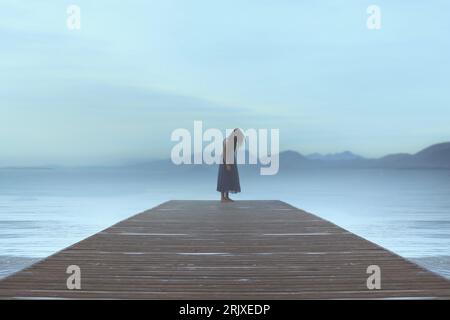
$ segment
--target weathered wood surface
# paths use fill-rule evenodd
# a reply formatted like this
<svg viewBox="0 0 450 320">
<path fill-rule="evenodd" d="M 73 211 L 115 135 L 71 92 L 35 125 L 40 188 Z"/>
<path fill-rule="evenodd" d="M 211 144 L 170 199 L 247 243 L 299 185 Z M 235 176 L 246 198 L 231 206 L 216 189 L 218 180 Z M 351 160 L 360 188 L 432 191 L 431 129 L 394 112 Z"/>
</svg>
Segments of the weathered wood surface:
<svg viewBox="0 0 450 320">
<path fill-rule="evenodd" d="M 314 215 L 305 212 L 280 201 L 240 201 L 233 203 L 222 204 L 216 201 L 170 201 L 121 222 L 39 262 L 28 268 L 0 281 L 0 298 L 158 299 L 329 299 L 368 298 L 450 298 L 450 282 L 382 248 Z M 81 269 L 81 290 L 68 290 L 66 284 L 66 268 L 70 265 L 78 265 Z M 366 285 L 367 275 L 366 270 L 369 265 L 378 265 L 381 269 L 381 290 L 369 290 Z"/>
</svg>

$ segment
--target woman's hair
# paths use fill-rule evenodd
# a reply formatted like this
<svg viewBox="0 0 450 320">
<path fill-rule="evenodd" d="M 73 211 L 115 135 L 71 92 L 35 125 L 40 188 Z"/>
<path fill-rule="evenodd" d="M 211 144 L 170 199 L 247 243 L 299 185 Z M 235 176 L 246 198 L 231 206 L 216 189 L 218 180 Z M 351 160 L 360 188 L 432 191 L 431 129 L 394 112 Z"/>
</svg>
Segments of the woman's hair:
<svg viewBox="0 0 450 320">
<path fill-rule="evenodd" d="M 226 162 L 231 164 L 234 160 L 234 155 L 235 151 L 239 149 L 242 145 L 245 139 L 245 137 L 243 133 L 239 128 L 235 128 L 229 136 L 225 139 L 226 157 Z"/>
</svg>

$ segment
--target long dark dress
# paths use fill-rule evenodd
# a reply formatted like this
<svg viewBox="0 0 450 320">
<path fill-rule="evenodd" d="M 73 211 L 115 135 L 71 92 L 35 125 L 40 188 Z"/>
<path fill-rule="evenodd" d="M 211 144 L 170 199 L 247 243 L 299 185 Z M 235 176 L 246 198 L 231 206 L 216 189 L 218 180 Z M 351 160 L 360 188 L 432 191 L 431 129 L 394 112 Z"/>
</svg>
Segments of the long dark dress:
<svg viewBox="0 0 450 320">
<path fill-rule="evenodd" d="M 227 171 L 226 164 L 220 164 L 219 167 L 217 185 L 217 191 L 224 192 L 237 193 L 241 191 L 238 171 L 236 158 L 236 154 L 234 154 L 234 163 L 229 165 L 231 169 Z M 236 144 L 235 147 L 236 150 Z"/>
<path fill-rule="evenodd" d="M 236 164 L 230 164 L 230 170 L 227 170 L 225 164 L 220 164 L 219 167 L 217 186 L 217 191 L 222 192 L 226 192 L 237 193 L 241 191 L 240 186 L 239 178 L 238 169 Z"/>
</svg>

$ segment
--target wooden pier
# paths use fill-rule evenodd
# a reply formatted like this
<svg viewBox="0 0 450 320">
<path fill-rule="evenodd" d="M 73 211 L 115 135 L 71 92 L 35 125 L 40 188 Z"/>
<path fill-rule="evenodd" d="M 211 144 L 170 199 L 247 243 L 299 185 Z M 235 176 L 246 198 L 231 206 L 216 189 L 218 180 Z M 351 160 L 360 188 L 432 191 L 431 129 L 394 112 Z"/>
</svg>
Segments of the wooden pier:
<svg viewBox="0 0 450 320">
<path fill-rule="evenodd" d="M 412 298 L 450 298 L 450 281 L 418 266 L 398 256 L 327 221 L 280 201 L 241 201 L 223 204 L 217 201 L 170 201 L 121 222 L 0 281 L 0 298 L 15 299 L 27 298 L 110 299 L 347 299 Z M 78 265 L 81 271 L 81 290 L 68 290 L 66 283 L 69 276 L 66 272 L 69 265 Z M 378 265 L 381 271 L 381 289 L 368 290 L 366 268 L 371 265 Z"/>
</svg>

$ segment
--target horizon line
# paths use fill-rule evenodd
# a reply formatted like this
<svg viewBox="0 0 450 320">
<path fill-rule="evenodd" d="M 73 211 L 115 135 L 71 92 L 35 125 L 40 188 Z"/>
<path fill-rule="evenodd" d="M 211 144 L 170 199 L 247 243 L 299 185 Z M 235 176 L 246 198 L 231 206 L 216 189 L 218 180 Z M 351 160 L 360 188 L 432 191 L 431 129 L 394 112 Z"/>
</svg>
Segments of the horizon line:
<svg viewBox="0 0 450 320">
<path fill-rule="evenodd" d="M 135 159 L 126 161 L 118 162 L 114 164 L 94 164 L 96 163 L 72 165 L 66 164 L 57 164 L 25 165 L 4 165 L 0 166 L 0 169 L 37 169 L 35 170 L 62 168 L 74 168 L 97 167 L 122 167 L 135 165 L 152 162 L 170 160 L 170 157 L 154 157 L 156 158 L 144 159 Z M 278 155 L 288 152 L 293 152 L 308 159 L 308 156 L 315 155 L 325 156 L 332 155 L 339 155 L 347 152 L 362 159 L 359 160 L 377 160 L 392 155 L 414 155 L 431 147 L 441 145 L 450 144 L 450 140 L 429 145 L 413 153 L 402 152 L 392 153 L 388 153 L 382 156 L 376 157 L 366 157 L 349 150 L 345 150 L 340 152 L 328 153 L 322 153 L 316 152 L 304 154 L 299 151 L 288 149 L 278 152 Z M 244 153 L 249 152 L 248 149 L 244 149 Z M 333 160 L 336 161 L 349 161 L 347 160 Z M 192 152 L 190 156 L 195 155 Z M 317 159 L 309 159 L 310 160 L 319 160 Z"/>
</svg>

